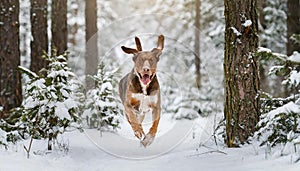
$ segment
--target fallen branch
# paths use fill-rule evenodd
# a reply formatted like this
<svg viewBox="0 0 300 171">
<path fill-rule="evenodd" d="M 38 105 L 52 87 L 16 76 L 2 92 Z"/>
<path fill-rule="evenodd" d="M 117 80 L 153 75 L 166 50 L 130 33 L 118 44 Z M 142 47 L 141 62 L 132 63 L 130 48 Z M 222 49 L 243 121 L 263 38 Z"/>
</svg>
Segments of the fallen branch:
<svg viewBox="0 0 300 171">
<path fill-rule="evenodd" d="M 32 145 L 33 139 L 32 136 L 29 144 L 29 145 L 28 149 L 24 144 L 24 148 L 27 153 L 27 158 L 29 158 L 31 147 Z"/>
<path fill-rule="evenodd" d="M 203 145 L 199 145 L 208 149 L 212 149 L 211 150 L 206 152 L 190 155 L 187 157 L 196 157 L 202 155 L 213 153 L 218 153 L 222 154 L 227 155 L 227 153 L 217 149 L 211 148 L 213 147 L 208 147 L 208 146 L 201 144 Z"/>
<path fill-rule="evenodd" d="M 190 155 L 187 157 L 198 157 L 198 156 L 212 153 L 218 153 L 226 155 L 228 154 L 224 152 L 219 150 L 212 150 L 214 151 L 209 151 L 201 153 Z"/>
</svg>

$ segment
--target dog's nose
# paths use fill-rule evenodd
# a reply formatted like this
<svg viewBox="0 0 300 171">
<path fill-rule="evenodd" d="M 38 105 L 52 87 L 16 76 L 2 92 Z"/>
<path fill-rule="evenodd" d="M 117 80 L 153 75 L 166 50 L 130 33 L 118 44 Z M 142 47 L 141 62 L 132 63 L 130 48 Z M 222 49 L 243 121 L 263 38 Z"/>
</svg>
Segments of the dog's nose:
<svg viewBox="0 0 300 171">
<path fill-rule="evenodd" d="M 143 69 L 144 72 L 149 72 L 150 70 L 151 69 L 147 66 L 143 67 Z"/>
<path fill-rule="evenodd" d="M 150 64 L 148 60 L 147 59 L 144 63 L 142 68 L 143 72 L 149 72 L 150 70 Z"/>
</svg>

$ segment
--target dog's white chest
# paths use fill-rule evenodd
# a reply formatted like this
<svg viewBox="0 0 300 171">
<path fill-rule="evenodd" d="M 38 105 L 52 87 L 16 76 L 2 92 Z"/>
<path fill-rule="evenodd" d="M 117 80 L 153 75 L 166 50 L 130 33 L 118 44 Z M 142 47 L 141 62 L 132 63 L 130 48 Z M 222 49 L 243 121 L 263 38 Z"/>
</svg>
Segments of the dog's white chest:
<svg viewBox="0 0 300 171">
<path fill-rule="evenodd" d="M 133 98 L 139 101 L 140 102 L 139 111 L 142 114 L 144 114 L 150 111 L 151 109 L 151 104 L 153 104 L 157 103 L 158 97 L 158 95 L 157 94 L 149 96 L 147 95 L 145 95 L 141 93 L 132 93 L 132 98 Z"/>
</svg>

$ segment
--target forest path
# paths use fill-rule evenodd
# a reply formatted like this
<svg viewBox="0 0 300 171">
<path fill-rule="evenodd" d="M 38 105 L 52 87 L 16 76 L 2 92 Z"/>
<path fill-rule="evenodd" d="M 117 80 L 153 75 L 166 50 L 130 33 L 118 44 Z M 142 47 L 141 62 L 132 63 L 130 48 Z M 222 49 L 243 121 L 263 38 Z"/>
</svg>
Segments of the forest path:
<svg viewBox="0 0 300 171">
<path fill-rule="evenodd" d="M 279 157 L 275 155 L 265 160 L 265 149 L 257 149 L 252 145 L 248 145 L 241 148 L 230 149 L 226 148 L 221 145 L 217 146 L 212 141 L 207 141 L 209 137 L 209 129 L 213 127 L 213 118 L 197 118 L 193 124 L 191 121 L 178 121 L 178 123 L 171 120 L 166 116 L 162 118 L 157 137 L 151 146 L 147 148 L 140 146 L 139 141 L 133 136 L 129 126 L 125 129 L 121 130 L 117 133 L 103 133 L 101 139 L 99 131 L 87 130 L 83 133 L 76 131 L 68 132 L 63 136 L 65 142 L 69 142 L 69 153 L 55 152 L 45 155 L 37 155 L 31 154 L 28 160 L 23 149 L 19 144 L 18 149 L 6 151 L 0 148 L 0 171 L 19 170 L 31 171 L 40 170 L 49 170 L 62 171 L 66 170 L 75 171 L 87 170 L 92 171 L 97 170 L 101 171 L 130 170 L 168 170 L 172 171 L 181 170 L 203 170 L 207 171 L 214 170 L 230 171 L 251 170 L 275 171 L 277 170 L 300 171 L 300 163 L 291 164 L 291 156 L 287 156 Z M 43 141 L 34 141 L 32 152 L 44 148 L 47 143 Z M 177 129 L 187 125 L 191 126 L 191 130 L 181 129 Z M 199 147 L 199 143 L 206 144 Z M 127 139 L 123 136 L 130 136 Z M 23 144 L 27 145 L 28 141 Z M 184 134 L 184 137 L 179 136 Z"/>
</svg>

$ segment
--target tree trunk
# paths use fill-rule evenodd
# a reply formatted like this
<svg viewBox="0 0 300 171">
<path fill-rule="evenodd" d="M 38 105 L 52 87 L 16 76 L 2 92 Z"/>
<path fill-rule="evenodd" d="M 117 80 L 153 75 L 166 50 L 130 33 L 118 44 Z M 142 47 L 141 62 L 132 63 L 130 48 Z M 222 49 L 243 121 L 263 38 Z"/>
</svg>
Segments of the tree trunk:
<svg viewBox="0 0 300 171">
<path fill-rule="evenodd" d="M 246 142 L 249 136 L 251 136 L 255 130 L 255 127 L 259 119 L 259 97 L 258 93 L 259 89 L 259 70 L 258 61 L 254 54 L 256 52 L 258 45 L 258 26 L 256 8 L 257 0 L 225 0 L 225 20 L 226 24 L 225 39 L 225 57 L 224 61 L 225 83 L 225 104 L 224 113 L 226 121 L 226 137 L 225 141 L 229 147 L 234 147 Z"/>
<path fill-rule="evenodd" d="M 30 12 L 31 28 L 32 35 L 31 46 L 31 63 L 30 67 L 31 71 L 37 72 L 41 70 L 42 68 L 46 68 L 47 66 L 47 62 L 41 58 L 45 54 L 43 53 L 48 51 L 48 44 L 47 23 L 47 13 L 48 15 L 47 8 L 47 0 L 31 0 L 31 8 Z"/>
<path fill-rule="evenodd" d="M 57 55 L 60 55 L 64 53 L 67 49 L 68 32 L 67 31 L 67 0 L 52 0 L 52 4 L 51 25 L 51 29 L 52 37 L 51 46 L 57 50 Z"/>
<path fill-rule="evenodd" d="M 263 29 L 267 28 L 266 27 L 266 24 L 264 10 L 266 6 L 265 3 L 266 0 L 259 0 L 258 3 L 259 19 L 260 24 L 262 28 Z M 262 46 L 265 47 L 265 45 Z"/>
<path fill-rule="evenodd" d="M 199 88 L 201 88 L 201 73 L 200 68 L 201 64 L 200 57 L 200 22 L 201 2 L 200 0 L 196 0 L 195 7 L 196 14 L 195 21 L 195 37 L 194 52 L 195 58 L 196 76 L 196 86 Z"/>
<path fill-rule="evenodd" d="M 3 111 L 0 110 L 0 118 L 3 118 L 5 113 L 6 113 L 11 109 L 17 107 L 21 104 L 22 99 L 21 84 L 21 77 L 19 72 L 17 68 L 20 64 L 20 56 L 19 41 L 20 43 L 19 34 L 19 0 L 1 0 L 0 3 L 0 105 L 3 109 Z"/>
<path fill-rule="evenodd" d="M 300 15 L 300 4 L 299 0 L 287 0 L 287 56 L 292 55 L 293 51 L 299 51 L 300 53 L 300 44 L 296 44 L 291 38 L 292 35 L 295 34 L 300 34 L 300 21 L 299 23 Z"/>
<path fill-rule="evenodd" d="M 258 3 L 258 16 L 260 27 L 260 33 L 264 32 L 267 26 L 266 25 L 265 15 L 264 10 L 266 6 L 266 0 L 260 0 L 256 3 Z M 269 80 L 267 79 L 267 75 L 265 67 L 267 67 L 267 65 L 260 65 L 260 87 L 263 92 L 269 92 L 270 87 L 269 86 Z M 260 41 L 260 46 L 263 47 L 267 47 L 267 46 L 266 42 Z"/>
<path fill-rule="evenodd" d="M 77 44 L 77 39 L 76 37 L 79 29 L 79 25 L 77 21 L 75 21 L 72 25 L 68 26 L 72 28 L 69 29 L 69 36 L 70 34 L 69 42 L 73 45 L 71 46 L 76 46 Z M 79 13 L 80 0 L 75 0 L 71 2 L 71 6 L 75 6 L 72 8 L 71 7 L 71 11 L 72 17 L 73 19 L 78 18 L 80 14 Z"/>
<path fill-rule="evenodd" d="M 98 44 L 98 39 L 97 30 L 98 32 L 97 25 L 97 1 L 95 0 L 89 0 L 84 2 L 86 2 L 85 14 L 86 26 L 86 56 L 85 54 L 86 66 L 85 71 L 86 75 L 92 75 L 96 74 L 97 70 L 98 60 L 98 49 L 97 42 Z M 92 80 L 87 78 L 86 81 L 86 86 L 87 90 L 92 88 L 94 87 L 94 83 Z"/>
</svg>

